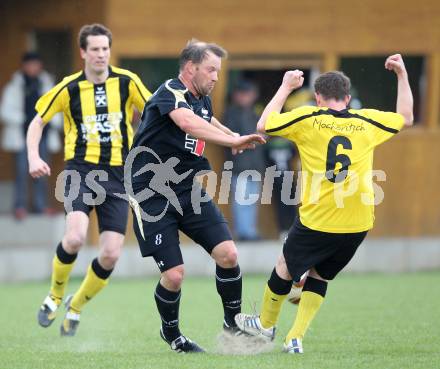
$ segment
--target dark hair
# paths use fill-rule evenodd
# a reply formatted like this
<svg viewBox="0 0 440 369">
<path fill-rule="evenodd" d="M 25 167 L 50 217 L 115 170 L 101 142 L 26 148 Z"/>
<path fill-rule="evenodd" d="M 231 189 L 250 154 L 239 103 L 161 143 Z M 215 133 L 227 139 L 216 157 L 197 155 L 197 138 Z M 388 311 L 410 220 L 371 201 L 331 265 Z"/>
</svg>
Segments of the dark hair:
<svg viewBox="0 0 440 369">
<path fill-rule="evenodd" d="M 234 92 L 243 92 L 256 91 L 258 90 L 256 84 L 249 80 L 240 79 L 235 85 L 233 89 Z"/>
<path fill-rule="evenodd" d="M 185 47 L 180 54 L 179 65 L 181 71 L 186 64 L 189 60 L 195 64 L 200 64 L 204 59 L 207 55 L 208 52 L 212 52 L 215 55 L 221 58 L 226 57 L 227 53 L 225 49 L 216 44 L 203 42 L 196 39 L 192 39 L 187 43 Z"/>
<path fill-rule="evenodd" d="M 110 30 L 101 24 L 96 23 L 94 24 L 88 25 L 84 25 L 80 30 L 78 35 L 78 39 L 79 47 L 84 50 L 88 49 L 87 48 L 87 37 L 90 36 L 96 36 L 103 35 L 108 37 L 109 41 L 109 45 L 111 48 L 112 42 L 112 34 Z"/>
<path fill-rule="evenodd" d="M 24 53 L 22 56 L 22 62 L 24 63 L 30 61 L 42 61 L 41 56 L 35 51 L 31 51 Z"/>
<path fill-rule="evenodd" d="M 340 101 L 350 94 L 351 83 L 349 78 L 342 72 L 338 71 L 332 71 L 320 75 L 316 80 L 314 84 L 314 88 L 316 93 L 322 96 L 325 100 L 334 99 Z"/>
</svg>

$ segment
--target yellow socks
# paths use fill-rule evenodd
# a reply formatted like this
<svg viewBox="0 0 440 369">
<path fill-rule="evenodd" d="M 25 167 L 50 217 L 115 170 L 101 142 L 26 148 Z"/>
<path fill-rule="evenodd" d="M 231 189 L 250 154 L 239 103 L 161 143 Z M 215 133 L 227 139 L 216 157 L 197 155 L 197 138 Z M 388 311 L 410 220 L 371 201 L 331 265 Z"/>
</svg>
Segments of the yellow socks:
<svg viewBox="0 0 440 369">
<path fill-rule="evenodd" d="M 51 284 L 50 291 L 50 295 L 57 305 L 61 305 L 60 304 L 65 293 L 65 289 L 67 285 L 77 254 L 72 255 L 67 253 L 63 248 L 60 242 L 57 248 L 56 253 L 53 259 L 52 268 Z"/>
<path fill-rule="evenodd" d="M 80 313 L 84 305 L 103 289 L 108 283 L 108 278 L 113 270 L 108 271 L 102 268 L 98 262 L 96 257 L 92 262 L 88 269 L 86 276 L 81 285 L 79 289 L 75 294 L 70 304 L 70 309 L 76 313 Z"/>
<path fill-rule="evenodd" d="M 291 289 L 292 285 L 292 281 L 284 280 L 276 273 L 276 269 L 274 268 L 266 286 L 263 297 L 263 302 L 260 315 L 260 322 L 263 328 L 269 328 L 275 326 L 278 320 L 281 308 L 283 303 L 287 297 Z"/>
<path fill-rule="evenodd" d="M 270 289 L 268 285 L 266 285 L 263 297 L 263 302 L 260 317 L 260 322 L 263 328 L 269 328 L 275 326 L 278 320 L 278 319 L 282 305 L 288 294 L 283 295 L 279 295 L 275 293 Z"/>
<path fill-rule="evenodd" d="M 288 342 L 294 338 L 303 338 L 311 322 L 314 318 L 320 307 L 324 299 L 324 297 L 317 293 L 309 291 L 303 291 L 301 295 L 301 299 L 298 308 L 297 314 L 292 328 L 288 333 L 286 338 L 286 342 Z"/>
<path fill-rule="evenodd" d="M 294 338 L 303 338 L 311 322 L 320 308 L 326 294 L 327 286 L 327 281 L 318 279 L 312 277 L 308 277 L 304 285 L 295 321 L 286 338 L 286 342 L 290 342 Z M 281 307 L 292 287 L 292 281 L 288 281 L 281 278 L 274 269 L 270 278 L 265 288 L 262 307 L 260 315 L 260 322 L 262 327 L 267 329 L 276 325 L 280 313 Z"/>
</svg>

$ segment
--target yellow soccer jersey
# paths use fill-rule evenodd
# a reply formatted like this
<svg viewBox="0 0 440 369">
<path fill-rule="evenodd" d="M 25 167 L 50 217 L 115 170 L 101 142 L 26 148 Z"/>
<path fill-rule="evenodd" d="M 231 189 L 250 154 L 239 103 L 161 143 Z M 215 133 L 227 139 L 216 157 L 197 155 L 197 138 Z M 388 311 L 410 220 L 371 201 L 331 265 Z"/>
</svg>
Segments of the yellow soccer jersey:
<svg viewBox="0 0 440 369">
<path fill-rule="evenodd" d="M 365 231 L 372 228 L 374 221 L 374 195 L 372 179 L 372 168 L 374 148 L 394 136 L 404 126 L 404 117 L 400 114 L 369 109 L 336 111 L 331 109 L 311 106 L 305 106 L 282 114 L 274 112 L 268 116 L 265 128 L 267 134 L 284 137 L 296 143 L 300 155 L 302 167 L 301 175 L 302 201 L 299 211 L 301 222 L 310 229 L 332 233 L 351 233 Z"/>
<path fill-rule="evenodd" d="M 137 75 L 126 70 L 110 66 L 109 71 L 109 76 L 103 84 L 94 84 L 87 80 L 83 71 L 77 73 L 67 77 L 38 100 L 36 106 L 36 110 L 45 123 L 49 122 L 54 114 L 63 111 L 64 117 L 65 151 L 64 157 L 66 161 L 72 159 L 98 164 L 122 165 L 131 146 L 133 138 L 132 122 L 134 106 L 142 113 L 145 104 L 151 95 Z"/>
</svg>

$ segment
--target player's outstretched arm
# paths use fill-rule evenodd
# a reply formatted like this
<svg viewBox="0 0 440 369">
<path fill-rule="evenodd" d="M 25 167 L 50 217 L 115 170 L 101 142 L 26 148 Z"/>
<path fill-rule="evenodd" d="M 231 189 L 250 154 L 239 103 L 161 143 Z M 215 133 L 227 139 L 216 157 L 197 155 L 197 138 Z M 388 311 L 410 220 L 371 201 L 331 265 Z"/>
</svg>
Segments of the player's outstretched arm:
<svg viewBox="0 0 440 369">
<path fill-rule="evenodd" d="M 301 87 L 304 81 L 303 72 L 299 70 L 292 71 L 287 71 L 285 74 L 281 85 L 276 93 L 264 110 L 258 122 L 257 127 L 257 131 L 261 133 L 265 133 L 265 127 L 266 121 L 270 113 L 275 112 L 280 112 L 285 102 L 292 91 Z"/>
<path fill-rule="evenodd" d="M 34 178 L 38 178 L 46 175 L 50 176 L 51 172 L 50 168 L 48 164 L 42 160 L 39 154 L 39 145 L 44 127 L 44 123 L 42 118 L 37 114 L 33 119 L 30 124 L 28 130 L 26 139 L 27 145 L 29 167 L 29 171 L 30 175 Z"/>
<path fill-rule="evenodd" d="M 225 133 L 229 135 L 238 137 L 241 135 L 238 133 L 234 132 L 230 129 L 222 124 L 217 118 L 213 117 L 211 119 L 211 124 L 223 131 Z M 235 155 L 241 153 L 241 151 L 239 151 L 234 148 L 232 148 L 232 154 Z"/>
<path fill-rule="evenodd" d="M 232 136 L 236 136 L 239 134 L 232 132 L 229 128 L 225 126 L 221 123 L 220 122 L 217 118 L 213 117 L 211 119 L 211 124 L 213 125 L 225 133 Z"/>
<path fill-rule="evenodd" d="M 408 78 L 408 75 L 401 54 L 396 54 L 388 57 L 385 63 L 385 68 L 389 70 L 394 71 L 397 77 L 398 84 L 398 88 L 396 108 L 396 112 L 400 114 L 404 117 L 405 121 L 405 126 L 413 126 L 413 97 Z"/>
<path fill-rule="evenodd" d="M 206 121 L 195 114 L 191 110 L 184 108 L 179 108 L 169 113 L 170 117 L 180 129 L 196 138 L 209 142 L 228 147 L 234 148 L 238 150 L 250 149 L 254 148 L 256 144 L 261 144 L 265 143 L 265 139 L 256 134 L 244 136 L 232 136 L 224 132 Z"/>
</svg>

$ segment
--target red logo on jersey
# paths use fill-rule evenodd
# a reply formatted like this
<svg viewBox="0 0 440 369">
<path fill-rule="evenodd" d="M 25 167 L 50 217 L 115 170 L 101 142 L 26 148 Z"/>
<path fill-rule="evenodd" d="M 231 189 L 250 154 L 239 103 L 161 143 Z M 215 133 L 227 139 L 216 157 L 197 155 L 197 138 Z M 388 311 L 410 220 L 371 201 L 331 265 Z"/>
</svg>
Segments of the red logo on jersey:
<svg viewBox="0 0 440 369">
<path fill-rule="evenodd" d="M 188 134 L 186 134 L 185 147 L 185 148 L 189 150 L 194 154 L 198 156 L 202 156 L 205 148 L 205 141 L 198 139 L 195 138 Z"/>
</svg>

